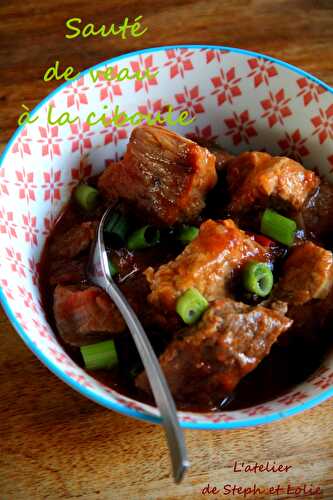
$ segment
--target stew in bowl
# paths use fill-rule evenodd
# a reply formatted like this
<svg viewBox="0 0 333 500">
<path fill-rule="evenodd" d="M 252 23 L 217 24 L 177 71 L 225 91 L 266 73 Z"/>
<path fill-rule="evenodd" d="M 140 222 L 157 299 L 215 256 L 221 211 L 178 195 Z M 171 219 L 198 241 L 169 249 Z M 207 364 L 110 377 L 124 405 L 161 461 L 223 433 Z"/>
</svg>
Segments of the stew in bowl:
<svg viewBox="0 0 333 500">
<path fill-rule="evenodd" d="M 42 261 L 42 295 L 49 319 L 69 355 L 106 384 L 136 399 L 152 403 L 150 387 L 133 342 L 120 313 L 105 292 L 89 283 L 86 274 L 90 248 L 101 215 L 107 206 L 115 206 L 104 233 L 109 253 L 109 265 L 114 278 L 141 320 L 160 358 L 160 362 L 179 409 L 197 411 L 233 410 L 262 403 L 279 396 L 306 378 L 318 367 L 333 341 L 329 329 L 333 316 L 333 231 L 330 225 L 333 215 L 333 187 L 293 159 L 256 151 L 233 155 L 213 143 L 183 137 L 162 127 L 144 125 L 133 129 L 124 157 L 116 162 L 110 162 L 102 173 L 77 186 L 47 242 Z"/>
</svg>

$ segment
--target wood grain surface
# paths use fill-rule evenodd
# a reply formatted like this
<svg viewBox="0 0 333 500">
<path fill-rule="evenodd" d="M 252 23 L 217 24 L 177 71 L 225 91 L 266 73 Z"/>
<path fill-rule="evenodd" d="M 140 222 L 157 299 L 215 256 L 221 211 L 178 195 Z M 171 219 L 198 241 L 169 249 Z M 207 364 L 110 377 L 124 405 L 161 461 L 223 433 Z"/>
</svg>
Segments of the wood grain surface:
<svg viewBox="0 0 333 500">
<path fill-rule="evenodd" d="M 332 400 L 300 415 L 267 426 L 234 431 L 207 432 L 185 431 L 192 467 L 183 483 L 178 487 L 171 481 L 167 452 L 161 428 L 124 417 L 100 407 L 76 393 L 51 374 L 27 349 L 1 311 L 0 321 L 0 500 L 27 500 L 75 498 L 113 500 L 225 498 L 222 494 L 202 496 L 201 491 L 208 484 L 221 488 L 226 484 L 262 487 L 296 485 L 320 486 L 323 492 L 318 498 L 333 499 L 333 409 Z M 311 72 L 328 83 L 333 85 L 333 0 L 144 0 L 138 1 L 62 0 L 55 1 L 31 0 L 3 0 L 0 4 L 0 146 L 2 150 L 14 131 L 22 102 L 32 108 L 58 84 L 53 82 L 46 84 L 42 79 L 44 71 L 57 59 L 64 68 L 69 65 L 81 70 L 118 54 L 142 48 L 166 44 L 189 43 L 221 44 L 250 49 L 278 57 Z M 133 18 L 142 14 L 148 31 L 142 38 L 122 40 L 94 38 L 70 40 L 65 39 L 65 20 L 71 17 L 81 17 L 84 22 L 104 23 L 121 22 L 125 16 Z M 274 462 L 292 466 L 287 473 L 233 473 L 233 465 L 236 460 L 240 462 Z M 273 496 L 248 495 L 247 499 L 270 498 L 302 498 L 294 495 L 281 494 Z M 226 498 L 240 499 L 245 496 L 229 494 Z"/>
</svg>

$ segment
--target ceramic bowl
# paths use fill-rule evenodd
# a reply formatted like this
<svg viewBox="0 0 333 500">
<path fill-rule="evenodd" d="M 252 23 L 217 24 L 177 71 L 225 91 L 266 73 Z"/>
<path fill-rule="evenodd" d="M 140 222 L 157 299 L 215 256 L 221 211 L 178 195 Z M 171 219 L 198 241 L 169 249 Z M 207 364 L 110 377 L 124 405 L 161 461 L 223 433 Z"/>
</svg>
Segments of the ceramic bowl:
<svg viewBox="0 0 333 500">
<path fill-rule="evenodd" d="M 192 132 L 207 139 L 214 139 L 230 151 L 237 152 L 252 149 L 291 156 L 329 179 L 333 179 L 333 90 L 321 81 L 299 69 L 283 62 L 257 53 L 232 48 L 215 46 L 172 46 L 145 50 L 121 56 L 93 67 L 102 70 L 111 65 L 121 69 L 158 71 L 158 75 L 149 81 L 127 80 L 116 82 L 99 78 L 94 83 L 88 70 L 83 72 L 77 80 L 62 85 L 39 104 L 31 115 L 31 119 L 38 117 L 35 122 L 18 128 L 2 156 L 0 175 L 0 234 L 1 298 L 4 309 L 19 334 L 27 345 L 48 368 L 71 387 L 99 404 L 127 415 L 153 422 L 160 422 L 158 411 L 153 407 L 126 397 L 96 381 L 73 362 L 62 348 L 47 321 L 41 305 L 39 286 L 39 262 L 44 244 L 60 211 L 69 198 L 74 185 L 82 178 L 100 172 L 108 159 L 117 159 L 124 153 L 131 131 L 131 125 L 120 128 L 98 124 L 90 127 L 86 122 L 89 112 L 94 111 L 97 116 L 116 106 L 130 115 L 138 111 L 144 113 L 161 111 L 162 117 L 168 104 L 173 106 L 176 114 L 186 108 L 196 120 L 188 127 L 179 126 L 174 129 L 184 135 Z M 238 411 L 202 414 L 179 411 L 181 426 L 200 429 L 234 428 L 271 422 L 310 408 L 333 395 L 333 352 L 311 377 L 282 396 L 266 403 Z M 48 124 L 47 111 L 51 103 L 55 117 L 66 111 L 79 119 L 76 123 L 58 126 Z"/>
</svg>

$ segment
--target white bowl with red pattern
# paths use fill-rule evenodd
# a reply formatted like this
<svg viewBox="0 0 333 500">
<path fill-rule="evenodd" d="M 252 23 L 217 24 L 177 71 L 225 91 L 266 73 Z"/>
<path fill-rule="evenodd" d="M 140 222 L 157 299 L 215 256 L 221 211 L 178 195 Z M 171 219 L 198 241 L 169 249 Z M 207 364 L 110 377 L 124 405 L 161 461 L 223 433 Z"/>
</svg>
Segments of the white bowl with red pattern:
<svg viewBox="0 0 333 500">
<path fill-rule="evenodd" d="M 182 46 L 149 49 L 124 55 L 96 66 L 94 70 L 116 65 L 118 70 L 127 67 L 132 72 L 149 68 L 151 73 L 158 69 L 158 76 L 149 81 L 126 80 L 121 82 L 107 81 L 100 78 L 94 83 L 87 70 L 75 81 L 62 85 L 39 104 L 31 115 L 37 121 L 17 129 L 2 155 L 0 173 L 0 277 L 2 305 L 18 333 L 29 347 L 48 368 L 74 389 L 104 406 L 128 415 L 153 422 L 160 422 L 159 413 L 155 408 L 124 396 L 98 382 L 86 373 L 65 353 L 48 323 L 41 305 L 39 286 L 39 262 L 45 241 L 60 211 L 69 198 L 74 185 L 82 178 L 100 172 L 108 159 L 117 159 L 123 154 L 131 132 L 131 125 L 117 128 L 100 124 L 89 127 L 84 120 L 92 110 L 99 117 L 106 109 L 117 105 L 129 115 L 139 111 L 143 113 L 161 111 L 162 116 L 167 104 L 173 105 L 176 115 L 185 108 L 196 118 L 192 125 L 185 127 L 177 126 L 175 130 L 184 135 L 192 132 L 207 139 L 214 139 L 230 151 L 236 152 L 251 149 L 292 156 L 321 175 L 333 181 L 333 90 L 321 81 L 297 68 L 260 54 L 226 47 L 210 46 Z M 266 423 L 300 412 L 321 402 L 333 395 L 333 354 L 328 354 L 321 367 L 308 379 L 283 396 L 263 404 L 241 410 L 209 413 L 178 412 L 182 426 L 201 429 L 233 428 Z M 56 117 L 67 110 L 72 116 L 78 115 L 80 120 L 71 125 L 54 126 L 47 124 L 47 108 L 52 103 Z"/>
</svg>

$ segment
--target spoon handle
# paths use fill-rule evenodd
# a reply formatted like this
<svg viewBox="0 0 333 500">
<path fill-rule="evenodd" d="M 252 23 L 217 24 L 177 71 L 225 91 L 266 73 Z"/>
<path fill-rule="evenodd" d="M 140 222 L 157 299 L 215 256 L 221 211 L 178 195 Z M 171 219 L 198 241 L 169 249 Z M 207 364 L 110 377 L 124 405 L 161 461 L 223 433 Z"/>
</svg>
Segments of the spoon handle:
<svg viewBox="0 0 333 500">
<path fill-rule="evenodd" d="M 189 466 L 189 462 L 187 458 L 187 452 L 183 432 L 178 421 L 175 404 L 157 358 L 149 340 L 142 326 L 135 313 L 115 283 L 106 282 L 103 287 L 120 311 L 131 333 L 139 353 L 147 374 L 155 400 L 159 409 L 163 422 L 171 458 L 174 479 L 177 484 L 181 481 L 186 470 Z"/>
</svg>

